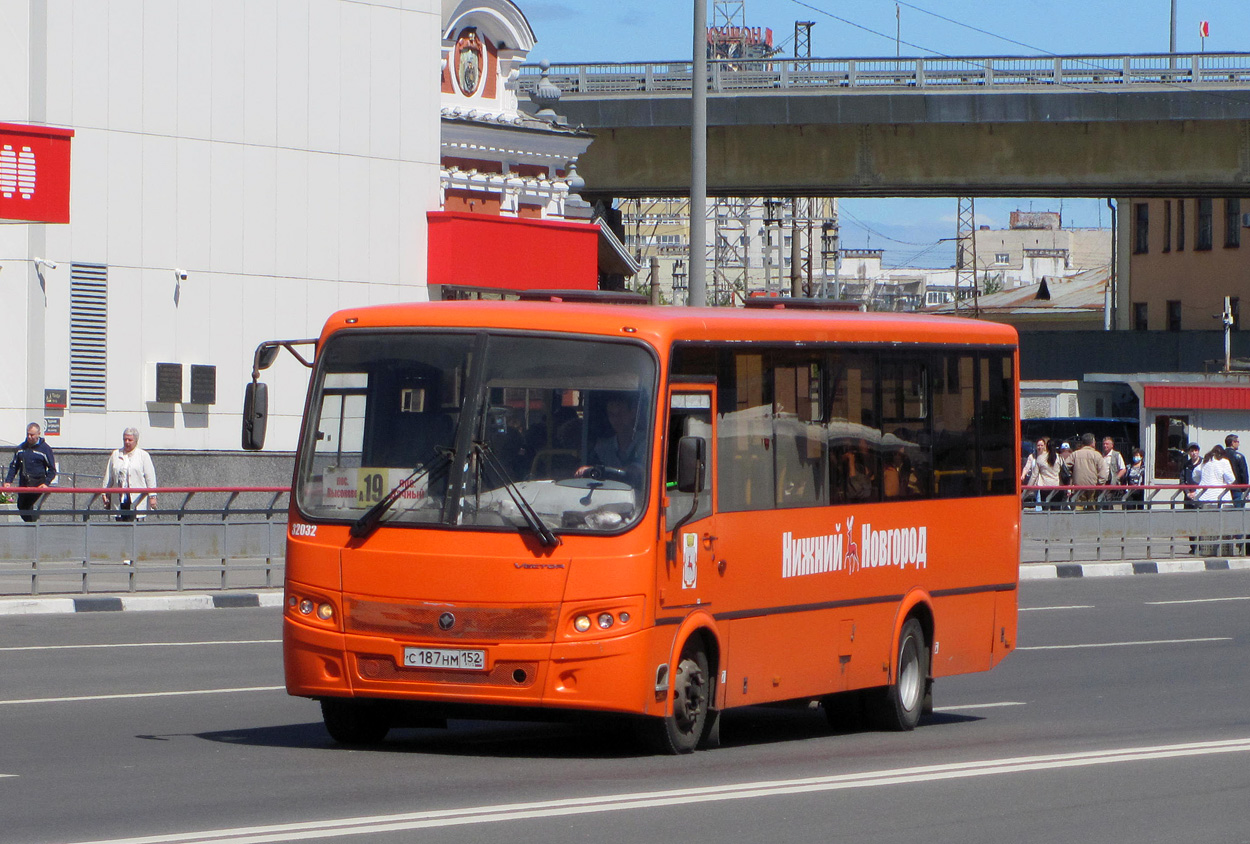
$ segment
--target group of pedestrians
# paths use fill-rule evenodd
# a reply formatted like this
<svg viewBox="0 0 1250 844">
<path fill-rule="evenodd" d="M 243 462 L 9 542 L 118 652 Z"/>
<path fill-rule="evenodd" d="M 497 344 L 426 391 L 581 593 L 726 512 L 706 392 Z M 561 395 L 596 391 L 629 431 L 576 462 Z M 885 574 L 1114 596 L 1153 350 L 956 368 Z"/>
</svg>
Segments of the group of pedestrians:
<svg viewBox="0 0 1250 844">
<path fill-rule="evenodd" d="M 1245 486 L 1250 480 L 1250 473 L 1245 456 L 1239 451 L 1239 437 L 1235 434 L 1228 434 L 1223 445 L 1215 444 L 1204 456 L 1198 443 L 1190 443 L 1187 447 L 1185 464 L 1182 469 L 1180 482 L 1183 487 L 1196 487 L 1185 491 L 1187 509 L 1204 506 L 1219 506 L 1224 503 L 1230 503 L 1236 507 L 1244 506 L 1246 494 Z"/>
<path fill-rule="evenodd" d="M 1143 507 L 1143 486 L 1146 480 L 1143 452 L 1138 447 L 1132 450 L 1131 462 L 1126 463 L 1111 437 L 1103 438 L 1101 451 L 1096 447 L 1097 439 L 1091 432 L 1081 436 L 1079 447 L 1074 451 L 1068 442 L 1062 442 L 1056 449 L 1048 436 L 1039 438 L 1023 469 L 1021 480 L 1024 485 L 1042 487 L 1026 497 L 1026 501 L 1038 509 L 1050 508 L 1091 507 L 1099 501 L 1124 499 L 1126 508 Z M 1088 487 L 1070 496 L 1066 486 Z"/>
<path fill-rule="evenodd" d="M 1129 462 L 1125 461 L 1111 437 L 1102 438 L 1101 449 L 1095 447 L 1097 441 L 1093 434 L 1084 434 L 1075 452 L 1066 441 L 1055 448 L 1048 436 L 1039 438 L 1023 469 L 1021 480 L 1024 485 L 1042 488 L 1027 494 L 1025 503 L 1040 509 L 1073 507 L 1080 509 L 1102 506 L 1099 502 L 1122 501 L 1126 509 L 1144 508 L 1144 486 L 1148 480 L 1141 448 L 1133 448 Z M 1239 435 L 1228 434 L 1222 445 L 1216 444 L 1204 455 L 1199 444 L 1190 442 L 1186 449 L 1186 460 L 1180 475 L 1180 484 L 1184 491 L 1184 506 L 1188 509 L 1226 505 L 1241 507 L 1245 504 L 1250 472 L 1246 457 L 1239 451 Z M 1069 494 L 1065 486 L 1085 487 Z"/>
<path fill-rule="evenodd" d="M 138 446 L 139 431 L 129 426 L 123 433 L 123 445 L 111 453 L 104 474 L 104 487 L 117 490 L 118 521 L 131 521 L 148 509 L 153 509 L 157 506 L 156 493 L 130 495 L 130 489 L 156 488 L 157 482 L 154 468 L 150 455 Z M 57 463 L 52 449 L 43 437 L 41 426 L 33 422 L 27 426 L 25 441 L 15 450 L 2 486 L 35 489 L 47 488 L 52 485 L 57 475 Z M 16 506 L 23 521 L 33 522 L 38 520 L 37 506 L 44 493 L 26 492 L 17 494 Z M 105 494 L 104 499 L 106 509 L 113 509 L 113 495 Z"/>
</svg>

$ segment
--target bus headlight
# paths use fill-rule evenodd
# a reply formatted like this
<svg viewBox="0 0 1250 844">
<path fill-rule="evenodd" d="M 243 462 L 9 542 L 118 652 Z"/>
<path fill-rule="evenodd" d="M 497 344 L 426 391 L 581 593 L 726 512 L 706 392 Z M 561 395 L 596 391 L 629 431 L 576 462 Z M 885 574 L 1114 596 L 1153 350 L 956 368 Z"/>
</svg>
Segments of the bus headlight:
<svg viewBox="0 0 1250 844">
<path fill-rule="evenodd" d="M 576 631 L 584 633 L 590 629 L 591 625 L 591 620 L 589 616 L 585 615 L 578 615 L 574 621 L 574 627 Z"/>
<path fill-rule="evenodd" d="M 308 598 L 301 600 L 298 606 L 299 612 L 304 615 L 309 615 L 313 612 L 314 606 L 314 602 Z"/>
<path fill-rule="evenodd" d="M 334 613 L 332 605 L 328 603 L 322 603 L 317 608 L 317 614 L 320 619 L 325 620 L 330 620 L 333 616 Z"/>
<path fill-rule="evenodd" d="M 612 627 L 614 623 L 614 619 L 611 613 L 607 613 L 605 612 L 598 615 L 597 621 L 600 628 L 606 630 Z"/>
</svg>

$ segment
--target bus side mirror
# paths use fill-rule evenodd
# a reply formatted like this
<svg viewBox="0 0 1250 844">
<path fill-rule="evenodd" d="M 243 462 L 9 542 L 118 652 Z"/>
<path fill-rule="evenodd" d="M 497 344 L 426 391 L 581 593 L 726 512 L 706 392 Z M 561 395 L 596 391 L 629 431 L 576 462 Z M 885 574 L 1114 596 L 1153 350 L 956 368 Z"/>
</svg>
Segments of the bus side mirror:
<svg viewBox="0 0 1250 844">
<path fill-rule="evenodd" d="M 268 412 L 267 407 L 267 383 L 254 381 L 246 384 L 243 411 L 242 434 L 242 449 L 247 450 L 261 450 L 264 445 Z"/>
<path fill-rule="evenodd" d="M 679 439 L 677 459 L 677 491 L 685 493 L 697 493 L 704 491 L 706 468 L 706 441 L 703 437 L 687 436 Z"/>
</svg>

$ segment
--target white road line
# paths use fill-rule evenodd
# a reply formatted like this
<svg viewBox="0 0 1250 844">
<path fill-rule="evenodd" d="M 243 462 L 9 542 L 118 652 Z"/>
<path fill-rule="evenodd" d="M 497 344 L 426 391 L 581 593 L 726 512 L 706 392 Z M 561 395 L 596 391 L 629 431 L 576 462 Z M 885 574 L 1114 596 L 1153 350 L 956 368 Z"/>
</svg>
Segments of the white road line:
<svg viewBox="0 0 1250 844">
<path fill-rule="evenodd" d="M 1069 606 L 1032 607 L 1020 607 L 1019 612 L 1038 611 L 1062 610 L 1089 609 L 1095 608 L 1091 605 L 1073 605 Z"/>
<path fill-rule="evenodd" d="M 1148 605 L 1160 605 L 1185 604 L 1236 601 L 1245 601 L 1250 600 L 1250 596 L 1242 596 L 1238 597 L 1223 597 L 1199 599 L 1160 601 L 1144 602 Z"/>
<path fill-rule="evenodd" d="M 1096 643 L 1061 645 L 1027 646 L 1017 646 L 1016 651 L 1054 650 L 1063 649 L 1081 649 L 1169 644 L 1182 644 L 1232 641 L 1232 637 L 1211 637 L 1207 638 L 1179 639 Z"/>
<path fill-rule="evenodd" d="M 933 711 L 938 712 L 942 712 L 962 710 L 995 708 L 1027 705 L 1023 702 L 1006 701 L 1002 702 L 975 704 L 955 705 L 939 707 L 935 707 Z"/>
<path fill-rule="evenodd" d="M 1241 752 L 1250 752 L 1250 738 L 1148 747 L 1132 747 L 1092 752 L 1008 758 L 786 780 L 779 780 L 578 798 L 345 818 L 335 820 L 300 822 L 85 842 L 79 844 L 264 844 L 434 828 L 634 810 L 862 788 L 901 785 L 988 776 Z"/>
<path fill-rule="evenodd" d="M 267 639 L 263 640 L 232 640 L 189 642 L 149 642 L 129 643 L 60 645 L 0 647 L 0 652 L 94 649 L 153 647 L 179 647 L 266 644 L 272 644 L 281 643 L 282 639 Z"/>
<path fill-rule="evenodd" d="M 29 699 L 0 700 L 0 705 L 32 704 L 112 700 L 203 695 L 271 691 L 285 689 L 285 686 L 262 686 L 260 687 L 248 687 L 157 692 L 136 693 Z"/>
</svg>

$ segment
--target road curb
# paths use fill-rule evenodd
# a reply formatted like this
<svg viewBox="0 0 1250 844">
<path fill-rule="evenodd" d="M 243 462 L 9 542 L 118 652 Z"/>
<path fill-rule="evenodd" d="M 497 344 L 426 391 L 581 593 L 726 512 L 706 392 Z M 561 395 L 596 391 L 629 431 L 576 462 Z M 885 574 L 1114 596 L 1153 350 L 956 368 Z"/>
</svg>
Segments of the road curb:
<svg viewBox="0 0 1250 844">
<path fill-rule="evenodd" d="M 1205 559 L 1148 560 L 1138 561 L 1063 563 L 1050 564 L 1038 563 L 1021 564 L 1020 571 L 1020 581 L 1073 578 L 1114 577 L 1149 574 L 1176 574 L 1215 571 L 1250 570 L 1250 558 L 1209 558 Z"/>
<path fill-rule="evenodd" d="M 0 597 L 0 616 L 19 615 L 143 611 L 200 610 L 238 608 L 281 607 L 284 592 L 280 589 L 254 591 L 237 591 L 206 593 L 156 593 L 148 594 L 59 596 L 37 597 Z"/>
</svg>

